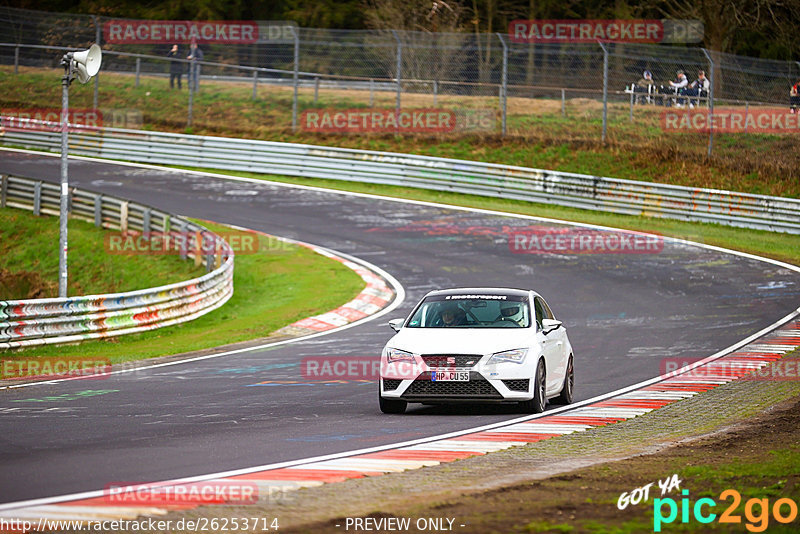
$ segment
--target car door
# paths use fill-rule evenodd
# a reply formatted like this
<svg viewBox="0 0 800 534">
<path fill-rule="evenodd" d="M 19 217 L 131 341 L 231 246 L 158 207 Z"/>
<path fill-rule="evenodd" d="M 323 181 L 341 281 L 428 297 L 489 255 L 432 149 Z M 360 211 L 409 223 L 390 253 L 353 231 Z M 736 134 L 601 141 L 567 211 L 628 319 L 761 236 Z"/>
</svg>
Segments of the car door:
<svg viewBox="0 0 800 534">
<path fill-rule="evenodd" d="M 554 315 L 544 300 L 540 297 L 536 297 L 534 305 L 537 319 L 537 326 L 542 335 L 542 341 L 547 369 L 547 395 L 557 392 L 561 386 L 565 377 L 567 360 L 565 344 L 566 338 L 565 327 L 560 327 L 545 333 L 541 327 L 541 320 L 545 318 L 550 319 L 554 319 Z"/>
</svg>

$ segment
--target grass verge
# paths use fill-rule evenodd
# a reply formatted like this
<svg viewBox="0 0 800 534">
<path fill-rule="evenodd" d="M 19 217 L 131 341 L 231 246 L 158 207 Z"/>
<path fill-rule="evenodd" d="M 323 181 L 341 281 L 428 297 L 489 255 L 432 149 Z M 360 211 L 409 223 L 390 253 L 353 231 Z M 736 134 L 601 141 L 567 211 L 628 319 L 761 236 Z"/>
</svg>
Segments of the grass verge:
<svg viewBox="0 0 800 534">
<path fill-rule="evenodd" d="M 352 299 L 364 286 L 363 280 L 347 267 L 303 247 L 288 244 L 264 237 L 256 254 L 241 254 L 236 257 L 234 273 L 234 294 L 224 306 L 191 322 L 153 331 L 82 343 L 78 345 L 43 346 L 4 354 L 3 358 L 12 359 L 51 356 L 67 357 L 71 356 L 108 358 L 115 363 L 204 349 L 265 337 L 277 329 L 303 318 L 335 308 Z M 226 228 L 216 224 L 202 223 L 211 230 L 222 231 Z M 126 255 L 122 260 L 132 260 Z"/>
<path fill-rule="evenodd" d="M 175 256 L 132 256 L 103 253 L 106 249 L 104 238 L 110 233 L 84 221 L 70 218 L 68 229 L 68 295 L 75 296 L 129 291 L 173 283 L 202 275 L 205 271 Z M 0 298 L 7 300 L 58 297 L 59 242 L 59 219 L 51 216 L 36 216 L 22 209 L 4 208 L 0 210 Z"/>
<path fill-rule="evenodd" d="M 383 185 L 308 178 L 278 176 L 223 170 L 216 173 L 287 183 L 320 187 L 324 188 L 446 204 L 450 205 L 500 211 L 509 213 L 551 218 L 649 232 L 755 254 L 800 265 L 800 236 L 781 233 L 730 227 L 716 224 L 679 221 L 640 216 L 630 216 L 520 201 Z M 201 171 L 210 171 L 206 169 L 181 167 Z"/>
</svg>

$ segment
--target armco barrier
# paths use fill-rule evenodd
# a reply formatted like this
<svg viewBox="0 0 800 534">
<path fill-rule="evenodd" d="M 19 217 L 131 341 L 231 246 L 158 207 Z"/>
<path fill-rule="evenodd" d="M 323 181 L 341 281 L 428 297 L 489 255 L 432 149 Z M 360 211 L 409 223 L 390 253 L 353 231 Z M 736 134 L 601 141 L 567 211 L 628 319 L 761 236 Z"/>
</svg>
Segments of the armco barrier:
<svg viewBox="0 0 800 534">
<path fill-rule="evenodd" d="M 75 217 L 93 222 L 97 226 L 139 233 L 146 240 L 151 232 L 180 232 L 186 238 L 179 254 L 184 258 L 192 258 L 198 265 L 205 261 L 207 274 L 190 280 L 154 288 L 121 293 L 60 298 L 0 301 L 0 349 L 5 349 L 109 337 L 155 329 L 189 321 L 220 307 L 232 296 L 234 257 L 232 250 L 222 239 L 206 229 L 187 220 L 146 206 L 108 196 L 70 189 L 71 214 Z M 0 207 L 9 206 L 32 210 L 36 213 L 59 214 L 60 188 L 56 185 L 13 176 L 0 176 Z"/>
<path fill-rule="evenodd" d="M 74 154 L 157 164 L 174 164 L 196 167 L 385 184 L 521 200 L 616 213 L 706 222 L 780 232 L 800 233 L 800 200 L 795 199 L 618 179 L 513 166 L 395 153 L 215 137 L 106 128 L 93 131 L 77 131 L 70 134 L 70 153 Z M 60 151 L 60 133 L 39 128 L 31 120 L 31 127 L 21 128 L 17 118 L 16 129 L 6 129 L 0 136 L 0 143 L 56 151 Z M 49 125 L 50 129 L 58 130 L 58 125 Z"/>
</svg>

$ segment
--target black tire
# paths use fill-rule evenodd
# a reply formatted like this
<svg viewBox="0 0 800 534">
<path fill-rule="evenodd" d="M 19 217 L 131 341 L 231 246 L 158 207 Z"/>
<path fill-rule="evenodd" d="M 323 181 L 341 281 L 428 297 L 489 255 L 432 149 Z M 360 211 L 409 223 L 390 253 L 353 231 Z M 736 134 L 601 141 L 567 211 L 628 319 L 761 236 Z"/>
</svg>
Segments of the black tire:
<svg viewBox="0 0 800 534">
<path fill-rule="evenodd" d="M 390 414 L 403 414 L 407 407 L 407 402 L 403 400 L 384 399 L 380 393 L 380 382 L 379 384 L 379 405 L 380 409 L 383 413 Z"/>
<path fill-rule="evenodd" d="M 547 402 L 546 393 L 546 372 L 543 361 L 539 360 L 537 367 L 536 374 L 534 378 L 534 385 L 533 389 L 534 395 L 532 399 L 527 401 L 523 401 L 519 403 L 520 409 L 525 413 L 542 413 L 544 410 Z"/>
<path fill-rule="evenodd" d="M 567 368 L 563 385 L 562 390 L 558 397 L 553 400 L 553 404 L 560 404 L 565 405 L 573 403 L 574 381 L 574 376 L 573 357 L 570 355 L 567 365 Z"/>
</svg>

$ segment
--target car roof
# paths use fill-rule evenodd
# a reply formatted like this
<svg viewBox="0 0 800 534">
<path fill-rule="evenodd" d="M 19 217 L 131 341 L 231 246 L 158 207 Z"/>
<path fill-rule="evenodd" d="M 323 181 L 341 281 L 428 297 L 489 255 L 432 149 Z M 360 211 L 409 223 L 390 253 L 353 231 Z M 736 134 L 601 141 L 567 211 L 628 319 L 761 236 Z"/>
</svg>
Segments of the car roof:
<svg viewBox="0 0 800 534">
<path fill-rule="evenodd" d="M 509 288 L 483 287 L 467 287 L 465 288 L 455 288 L 431 291 L 426 296 L 468 295 L 505 295 L 523 297 L 528 297 L 532 290 Z M 539 293 L 533 292 L 537 297 Z"/>
</svg>

